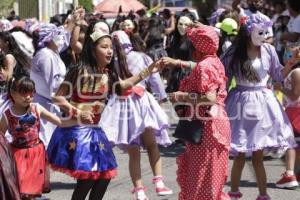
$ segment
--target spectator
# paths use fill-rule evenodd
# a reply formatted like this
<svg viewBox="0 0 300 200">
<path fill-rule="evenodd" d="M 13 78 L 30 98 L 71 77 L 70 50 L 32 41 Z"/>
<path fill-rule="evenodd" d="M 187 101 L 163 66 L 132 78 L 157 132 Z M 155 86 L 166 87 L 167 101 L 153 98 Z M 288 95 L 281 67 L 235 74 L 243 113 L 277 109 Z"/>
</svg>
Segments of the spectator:
<svg viewBox="0 0 300 200">
<path fill-rule="evenodd" d="M 16 15 L 15 11 L 13 9 L 10 13 L 10 15 L 6 18 L 10 21 L 16 20 L 19 21 L 20 19 L 20 17 Z"/>
</svg>

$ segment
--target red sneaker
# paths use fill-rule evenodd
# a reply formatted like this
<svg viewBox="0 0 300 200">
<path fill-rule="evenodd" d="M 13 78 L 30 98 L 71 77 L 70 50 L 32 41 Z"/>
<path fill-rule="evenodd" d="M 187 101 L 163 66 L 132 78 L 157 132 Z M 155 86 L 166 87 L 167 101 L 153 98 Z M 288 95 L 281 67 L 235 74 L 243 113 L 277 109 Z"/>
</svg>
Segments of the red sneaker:
<svg viewBox="0 0 300 200">
<path fill-rule="evenodd" d="M 276 183 L 276 187 L 281 188 L 295 189 L 297 189 L 295 188 L 299 186 L 297 179 L 295 175 L 287 175 L 286 171 L 285 173 L 282 174 L 282 178 L 277 182 Z"/>
<path fill-rule="evenodd" d="M 157 195 L 162 196 L 169 195 L 173 194 L 173 191 L 170 189 L 166 187 L 160 188 L 156 187 L 156 191 Z"/>
<path fill-rule="evenodd" d="M 154 177 L 152 180 L 153 184 L 155 184 L 161 181 L 162 183 L 160 187 L 159 186 L 158 188 L 156 184 L 156 190 L 157 195 L 162 196 L 173 194 L 173 191 L 167 187 L 165 185 L 164 187 L 163 178 L 162 176 L 156 176 L 158 177 Z"/>
<path fill-rule="evenodd" d="M 148 200 L 150 199 L 146 196 L 145 192 L 146 188 L 144 187 L 137 187 L 132 190 L 132 194 L 134 195 L 134 199 L 137 200 Z"/>
<path fill-rule="evenodd" d="M 241 198 L 243 196 L 241 192 L 237 191 L 239 192 L 228 192 L 228 194 L 231 200 L 237 200 Z"/>
<path fill-rule="evenodd" d="M 298 183 L 300 183 L 300 172 L 296 174 L 296 178 Z"/>
</svg>

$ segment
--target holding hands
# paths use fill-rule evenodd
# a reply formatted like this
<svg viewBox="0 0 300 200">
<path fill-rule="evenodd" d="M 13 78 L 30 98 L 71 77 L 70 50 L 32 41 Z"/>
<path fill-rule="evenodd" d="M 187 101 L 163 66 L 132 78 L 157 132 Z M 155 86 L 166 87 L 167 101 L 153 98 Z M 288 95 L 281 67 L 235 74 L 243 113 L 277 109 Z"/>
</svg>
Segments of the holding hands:
<svg viewBox="0 0 300 200">
<path fill-rule="evenodd" d="M 171 93 L 168 94 L 168 98 L 172 103 L 181 102 L 185 102 L 188 96 L 188 93 L 179 91 Z"/>
</svg>

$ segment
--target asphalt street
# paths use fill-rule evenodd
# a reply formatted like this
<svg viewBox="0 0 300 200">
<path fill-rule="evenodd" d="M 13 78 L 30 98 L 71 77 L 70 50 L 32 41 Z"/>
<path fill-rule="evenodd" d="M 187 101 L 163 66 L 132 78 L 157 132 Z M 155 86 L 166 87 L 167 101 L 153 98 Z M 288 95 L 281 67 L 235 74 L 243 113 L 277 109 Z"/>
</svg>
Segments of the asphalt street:
<svg viewBox="0 0 300 200">
<path fill-rule="evenodd" d="M 176 158 L 184 149 L 184 147 L 180 145 L 174 144 L 166 148 L 160 148 L 163 162 L 162 167 L 166 185 L 174 190 L 174 194 L 166 197 L 160 197 L 156 196 L 154 187 L 151 181 L 153 177 L 148 160 L 147 153 L 148 152 L 142 151 L 142 175 L 144 183 L 147 189 L 146 193 L 150 200 L 174 200 L 178 199 L 178 194 L 180 190 L 176 181 L 176 170 L 177 172 Z M 115 148 L 114 150 L 118 163 L 118 176 L 113 180 L 111 182 L 104 198 L 106 200 L 130 200 L 134 199 L 131 191 L 133 187 L 131 181 L 128 170 L 128 155 Z M 267 174 L 268 182 L 268 192 L 272 199 L 273 200 L 300 200 L 300 187 L 295 190 L 279 189 L 275 187 L 275 183 L 284 171 L 284 163 L 282 159 L 278 158 L 266 158 L 264 162 Z M 51 193 L 43 195 L 43 199 L 60 200 L 70 200 L 73 189 L 75 186 L 76 180 L 61 173 L 52 171 L 51 174 L 51 183 L 52 189 Z M 249 160 L 246 164 L 243 172 L 240 190 L 243 194 L 242 200 L 255 200 L 258 194 L 255 177 L 251 161 Z M 230 185 L 230 175 L 224 190 L 228 192 Z M 170 124 L 176 124 L 176 119 L 170 117 Z M 228 171 L 229 176 L 232 163 L 230 159 L 230 166 Z M 171 111 L 167 112 L 169 116 L 173 116 Z M 173 130 L 171 127 L 170 132 L 170 136 Z M 169 106 L 166 104 L 165 108 Z"/>
</svg>

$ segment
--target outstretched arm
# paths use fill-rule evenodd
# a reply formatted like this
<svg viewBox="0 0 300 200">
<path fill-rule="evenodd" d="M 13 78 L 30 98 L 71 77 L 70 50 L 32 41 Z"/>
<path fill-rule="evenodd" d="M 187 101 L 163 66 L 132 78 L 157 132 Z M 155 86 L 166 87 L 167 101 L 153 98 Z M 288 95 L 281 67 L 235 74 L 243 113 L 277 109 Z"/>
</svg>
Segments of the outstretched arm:
<svg viewBox="0 0 300 200">
<path fill-rule="evenodd" d="M 60 118 L 57 116 L 48 111 L 42 106 L 39 105 L 39 110 L 41 118 L 42 118 L 58 126 L 63 127 L 70 127 L 78 124 L 77 120 L 73 119 L 64 119 Z"/>
<path fill-rule="evenodd" d="M 130 88 L 138 83 L 143 80 L 150 75 L 159 71 L 160 69 L 160 60 L 153 62 L 149 67 L 141 71 L 138 75 L 130 77 L 130 78 L 124 80 L 120 80 L 119 83 L 119 85 L 120 91 L 124 91 Z"/>
</svg>

